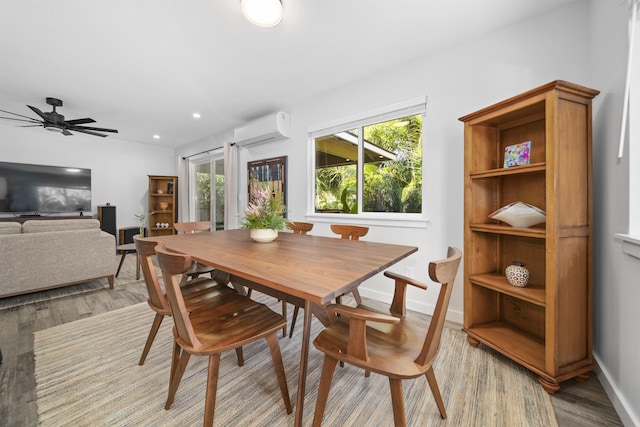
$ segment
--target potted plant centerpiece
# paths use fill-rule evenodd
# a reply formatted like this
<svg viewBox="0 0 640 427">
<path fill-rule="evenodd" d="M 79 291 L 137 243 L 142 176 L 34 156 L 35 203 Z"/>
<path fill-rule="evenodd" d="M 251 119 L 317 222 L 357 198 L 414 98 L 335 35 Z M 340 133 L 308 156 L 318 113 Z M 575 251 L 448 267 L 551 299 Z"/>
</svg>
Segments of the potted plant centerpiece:
<svg viewBox="0 0 640 427">
<path fill-rule="evenodd" d="M 251 199 L 245 212 L 241 227 L 250 230 L 250 235 L 253 240 L 259 242 L 272 242 L 278 235 L 278 231 L 285 230 L 287 221 L 283 215 L 286 211 L 286 207 L 282 200 L 282 194 L 273 190 L 267 185 L 262 187 L 258 186 L 251 192 Z"/>
</svg>

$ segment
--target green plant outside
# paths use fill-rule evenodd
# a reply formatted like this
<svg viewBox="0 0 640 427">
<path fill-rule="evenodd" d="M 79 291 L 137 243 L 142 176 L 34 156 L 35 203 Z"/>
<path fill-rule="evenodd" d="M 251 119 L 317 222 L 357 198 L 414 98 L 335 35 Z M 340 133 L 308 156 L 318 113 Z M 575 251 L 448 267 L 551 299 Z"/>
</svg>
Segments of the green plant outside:
<svg viewBox="0 0 640 427">
<path fill-rule="evenodd" d="M 422 115 L 415 115 L 364 127 L 364 139 L 395 155 L 395 160 L 365 163 L 363 171 L 363 212 L 381 212 L 418 213 L 422 212 Z M 316 211 L 325 212 L 358 213 L 357 199 L 357 165 L 352 165 L 316 168 L 316 196 L 315 203 Z"/>
</svg>

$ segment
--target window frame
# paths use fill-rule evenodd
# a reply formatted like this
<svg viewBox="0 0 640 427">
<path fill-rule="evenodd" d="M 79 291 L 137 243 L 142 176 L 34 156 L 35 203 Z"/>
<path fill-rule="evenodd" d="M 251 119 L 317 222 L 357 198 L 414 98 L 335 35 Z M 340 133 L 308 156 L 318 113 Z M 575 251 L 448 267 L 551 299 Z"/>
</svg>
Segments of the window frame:
<svg viewBox="0 0 640 427">
<path fill-rule="evenodd" d="M 194 159 L 190 159 L 188 171 L 189 175 L 189 184 L 188 188 L 189 196 L 189 221 L 197 221 L 196 215 L 197 209 L 197 191 L 196 174 L 197 166 L 204 164 L 208 164 L 211 166 L 213 175 L 215 176 L 216 170 L 215 162 L 224 161 L 224 152 L 217 150 L 208 155 Z M 216 230 L 216 222 L 213 218 L 216 207 L 216 199 L 214 193 L 211 197 L 210 213 L 212 220 L 212 229 Z M 227 229 L 225 215 L 223 215 L 223 225 L 224 229 Z"/>
<path fill-rule="evenodd" d="M 630 69 L 629 102 L 627 117 L 626 135 L 621 136 L 626 137 L 628 162 L 629 187 L 628 228 L 626 233 L 616 233 L 614 238 L 622 240 L 623 252 L 640 260 L 640 118 L 638 112 L 640 112 L 640 27 L 640 17 L 636 14 L 634 37 L 631 40 L 631 31 L 628 38 L 631 45 L 629 53 L 631 62 L 629 65 Z M 631 29 L 633 16 L 629 23 Z"/>
<path fill-rule="evenodd" d="M 358 214 L 352 214 L 315 212 L 315 175 L 316 171 L 315 152 L 315 139 L 321 137 L 344 131 L 360 128 L 410 115 L 421 115 L 423 122 L 421 140 L 423 156 L 425 151 L 425 143 L 424 132 L 426 120 L 426 112 L 427 96 L 420 96 L 414 98 L 329 122 L 309 127 L 307 131 L 308 155 L 308 191 L 306 220 L 324 223 L 333 223 L 337 222 L 370 225 L 386 225 L 392 222 L 397 226 L 416 228 L 424 228 L 429 221 L 426 210 L 424 182 L 425 172 L 425 161 L 422 165 L 423 182 L 422 193 L 422 213 L 371 212 L 361 212 L 364 180 L 363 173 L 363 155 L 358 155 Z M 362 132 L 358 134 L 358 151 L 362 150 Z"/>
</svg>

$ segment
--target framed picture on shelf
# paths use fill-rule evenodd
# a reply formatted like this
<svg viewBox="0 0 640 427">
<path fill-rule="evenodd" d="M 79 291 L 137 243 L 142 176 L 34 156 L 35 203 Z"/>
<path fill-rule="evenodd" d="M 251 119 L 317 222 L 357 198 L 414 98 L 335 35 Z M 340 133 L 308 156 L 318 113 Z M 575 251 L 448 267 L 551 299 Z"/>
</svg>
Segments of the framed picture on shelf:
<svg viewBox="0 0 640 427">
<path fill-rule="evenodd" d="M 504 158 L 504 168 L 530 164 L 531 141 L 527 141 L 521 143 L 512 145 L 505 147 Z"/>
<path fill-rule="evenodd" d="M 283 156 L 273 158 L 247 162 L 248 176 L 248 188 L 249 202 L 252 202 L 252 195 L 255 188 L 268 185 L 271 190 L 278 194 L 281 194 L 283 204 L 287 206 L 287 156 Z M 285 211 L 284 216 L 288 216 Z"/>
</svg>

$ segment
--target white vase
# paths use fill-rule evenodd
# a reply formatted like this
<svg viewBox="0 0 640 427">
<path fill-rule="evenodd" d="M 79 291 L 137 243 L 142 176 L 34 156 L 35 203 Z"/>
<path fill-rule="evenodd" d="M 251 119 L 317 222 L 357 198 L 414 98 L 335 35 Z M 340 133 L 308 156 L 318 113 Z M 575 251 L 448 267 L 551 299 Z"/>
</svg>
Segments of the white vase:
<svg viewBox="0 0 640 427">
<path fill-rule="evenodd" d="M 262 243 L 271 242 L 277 238 L 278 234 L 278 230 L 268 229 L 250 229 L 250 236 L 254 241 Z"/>
</svg>

